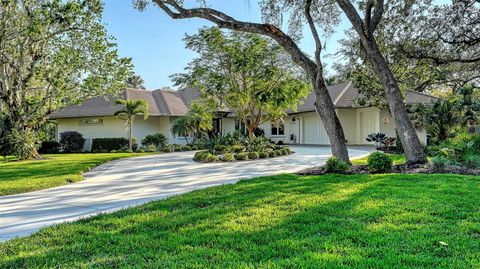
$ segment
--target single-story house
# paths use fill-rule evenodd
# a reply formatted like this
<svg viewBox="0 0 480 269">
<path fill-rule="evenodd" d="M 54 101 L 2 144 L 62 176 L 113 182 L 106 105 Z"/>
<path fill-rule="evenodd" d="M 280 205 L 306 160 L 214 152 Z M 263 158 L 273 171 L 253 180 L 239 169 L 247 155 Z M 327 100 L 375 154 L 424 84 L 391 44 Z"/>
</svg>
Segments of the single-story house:
<svg viewBox="0 0 480 269">
<path fill-rule="evenodd" d="M 183 116 L 188 112 L 189 104 L 200 96 L 199 90 L 195 88 L 187 88 L 176 91 L 164 89 L 150 91 L 135 89 L 126 89 L 117 97 L 97 97 L 90 99 L 79 105 L 72 105 L 49 116 L 57 123 L 57 138 L 59 133 L 66 131 L 78 131 L 87 139 L 86 148 L 90 147 L 92 138 L 127 137 L 127 127 L 121 119 L 115 119 L 112 114 L 121 108 L 113 102 L 118 98 L 131 99 L 145 99 L 149 105 L 149 118 L 145 121 L 140 114 L 134 123 L 133 135 L 140 142 L 147 134 L 162 133 L 168 138 L 169 143 L 186 144 L 185 137 L 175 137 L 171 131 L 172 124 L 178 118 Z M 374 132 L 381 132 L 391 137 L 396 137 L 395 125 L 388 111 L 374 107 L 358 106 L 355 101 L 359 94 L 351 82 L 346 82 L 327 87 L 342 125 L 349 145 L 362 145 L 369 144 L 366 140 L 367 135 Z M 328 145 L 329 139 L 321 121 L 315 110 L 315 96 L 313 92 L 300 102 L 296 111 L 288 111 L 282 123 L 267 122 L 260 126 L 265 132 L 265 136 L 275 141 L 294 144 L 305 144 Z M 226 134 L 243 128 L 242 124 L 231 111 L 219 111 L 214 122 L 215 133 Z M 408 91 L 405 100 L 407 105 L 432 102 L 437 98 L 425 94 Z M 418 128 L 417 133 L 422 143 L 426 143 L 426 131 Z"/>
</svg>

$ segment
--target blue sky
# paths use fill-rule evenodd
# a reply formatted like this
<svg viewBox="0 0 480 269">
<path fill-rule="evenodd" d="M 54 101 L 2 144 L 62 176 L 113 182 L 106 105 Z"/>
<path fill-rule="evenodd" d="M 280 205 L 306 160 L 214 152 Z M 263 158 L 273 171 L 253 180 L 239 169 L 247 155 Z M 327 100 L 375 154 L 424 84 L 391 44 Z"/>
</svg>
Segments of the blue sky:
<svg viewBox="0 0 480 269">
<path fill-rule="evenodd" d="M 147 11 L 139 12 L 133 8 L 131 0 L 105 0 L 105 6 L 103 19 L 110 34 L 116 38 L 120 55 L 132 58 L 135 72 L 143 77 L 147 89 L 155 89 L 163 87 L 171 87 L 172 83 L 169 78 L 170 74 L 182 72 L 187 63 L 195 57 L 195 53 L 185 48 L 183 40 L 185 33 L 194 34 L 200 28 L 204 26 L 212 26 L 209 22 L 200 19 L 174 20 L 164 14 L 162 10 L 151 4 Z M 257 1 L 229 0 L 216 0 L 208 2 L 214 7 L 238 19 L 259 22 L 261 21 L 260 12 Z M 326 41 L 326 47 L 323 53 L 325 62 L 329 67 L 336 59 L 332 56 L 325 55 L 336 53 L 337 48 L 337 40 L 343 36 L 343 31 L 351 26 L 345 19 L 337 28 L 337 32 Z M 301 45 L 302 49 L 309 54 L 314 54 L 314 45 L 312 40 L 307 34 Z"/>
</svg>

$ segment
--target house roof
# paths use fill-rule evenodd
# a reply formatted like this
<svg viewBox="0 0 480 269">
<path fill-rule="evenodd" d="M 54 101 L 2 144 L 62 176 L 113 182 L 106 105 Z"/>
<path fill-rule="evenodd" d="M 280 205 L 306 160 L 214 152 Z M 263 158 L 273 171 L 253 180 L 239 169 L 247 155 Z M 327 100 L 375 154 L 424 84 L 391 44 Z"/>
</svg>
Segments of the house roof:
<svg viewBox="0 0 480 269">
<path fill-rule="evenodd" d="M 60 111 L 54 113 L 50 115 L 49 119 L 66 118 L 104 116 L 111 116 L 122 107 L 115 104 L 115 100 L 119 98 L 126 99 L 144 99 L 149 105 L 149 114 L 152 116 L 178 116 L 185 115 L 188 111 L 188 107 L 192 102 L 200 97 L 200 91 L 196 88 L 185 88 L 177 91 L 164 89 L 160 89 L 152 91 L 128 88 L 116 96 L 106 96 L 96 97 L 86 100 L 83 104 L 69 106 Z M 351 82 L 346 82 L 328 86 L 327 88 L 336 108 L 351 108 L 360 107 L 355 102 L 359 95 L 358 91 Z M 406 104 L 410 105 L 418 103 L 431 103 L 438 98 L 425 94 L 411 91 L 407 91 L 406 96 Z M 307 97 L 300 101 L 296 111 L 289 110 L 287 113 L 294 113 L 315 111 L 315 103 L 316 97 L 313 90 Z M 224 107 L 223 111 L 228 110 Z"/>
</svg>

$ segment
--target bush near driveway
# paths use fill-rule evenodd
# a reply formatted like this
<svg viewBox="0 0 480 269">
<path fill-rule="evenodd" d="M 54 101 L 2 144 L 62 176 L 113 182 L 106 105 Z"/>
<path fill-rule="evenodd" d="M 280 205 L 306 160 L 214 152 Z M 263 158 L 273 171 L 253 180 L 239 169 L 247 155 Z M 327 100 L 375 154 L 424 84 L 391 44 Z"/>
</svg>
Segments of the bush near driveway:
<svg viewBox="0 0 480 269">
<path fill-rule="evenodd" d="M 47 228 L 31 236 L 0 244 L 0 268 L 82 268 L 86 267 L 185 268 L 413 268 L 480 268 L 479 214 L 480 186 L 475 176 L 441 175 L 331 175 L 306 177 L 290 175 L 283 175 L 244 180 L 236 184 L 204 189 L 111 214 L 104 214 L 88 219 Z"/>
</svg>

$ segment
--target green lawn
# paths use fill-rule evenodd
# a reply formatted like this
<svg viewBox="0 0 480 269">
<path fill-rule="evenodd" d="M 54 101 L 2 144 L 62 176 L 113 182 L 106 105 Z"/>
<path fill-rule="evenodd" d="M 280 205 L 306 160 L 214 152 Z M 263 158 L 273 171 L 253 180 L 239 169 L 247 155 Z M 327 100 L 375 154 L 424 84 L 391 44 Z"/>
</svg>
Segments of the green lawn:
<svg viewBox="0 0 480 269">
<path fill-rule="evenodd" d="M 401 154 L 387 154 L 392 160 L 394 165 L 398 165 L 403 164 L 406 162 L 405 156 Z M 367 165 L 368 157 L 368 156 L 362 158 L 353 160 L 350 162 L 355 165 Z"/>
<path fill-rule="evenodd" d="M 60 268 L 112 267 L 185 268 L 332 268 L 342 267 L 363 268 L 417 268 L 421 267 L 480 268 L 480 181 L 477 177 L 454 175 L 394 175 L 344 175 L 304 176 L 284 175 L 245 180 L 238 183 L 201 190 L 111 214 L 107 214 L 76 222 L 47 228 L 32 236 L 0 244 L 0 267 L 21 268 L 55 267 Z"/>
<path fill-rule="evenodd" d="M 45 160 L 15 161 L 0 161 L 0 196 L 13 194 L 49 188 L 82 180 L 81 173 L 87 171 L 92 168 L 108 161 L 123 158 L 143 155 L 138 153 L 100 153 L 96 154 L 60 154 L 44 155 Z"/>
</svg>

